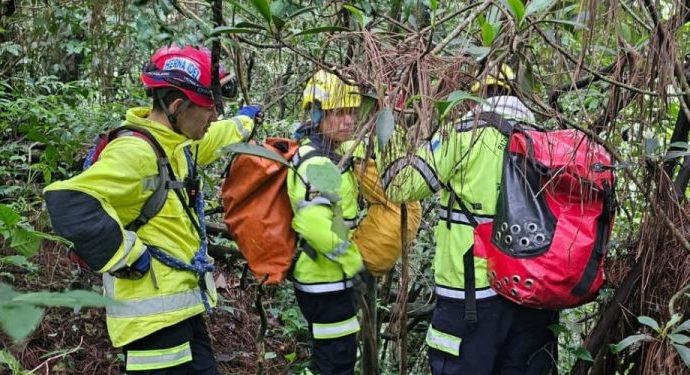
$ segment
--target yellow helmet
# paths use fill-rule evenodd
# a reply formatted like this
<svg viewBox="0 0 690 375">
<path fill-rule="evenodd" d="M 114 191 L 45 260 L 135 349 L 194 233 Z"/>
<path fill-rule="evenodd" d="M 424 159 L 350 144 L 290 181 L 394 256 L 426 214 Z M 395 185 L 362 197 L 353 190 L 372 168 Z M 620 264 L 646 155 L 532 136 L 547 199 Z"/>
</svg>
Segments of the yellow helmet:
<svg viewBox="0 0 690 375">
<path fill-rule="evenodd" d="M 303 109 L 309 109 L 315 101 L 319 102 L 322 110 L 328 110 L 340 108 L 355 108 L 360 106 L 361 99 L 358 87 L 346 84 L 340 78 L 333 74 L 320 70 L 308 81 L 303 93 L 302 105 Z"/>
<path fill-rule="evenodd" d="M 484 79 L 476 82 L 472 85 L 470 89 L 471 93 L 475 94 L 479 93 L 482 88 L 492 85 L 504 87 L 510 89 L 508 82 L 515 79 L 515 73 L 509 66 L 505 64 L 501 64 L 500 71 L 498 71 L 497 67 L 494 67 L 492 73 L 486 75 Z"/>
</svg>

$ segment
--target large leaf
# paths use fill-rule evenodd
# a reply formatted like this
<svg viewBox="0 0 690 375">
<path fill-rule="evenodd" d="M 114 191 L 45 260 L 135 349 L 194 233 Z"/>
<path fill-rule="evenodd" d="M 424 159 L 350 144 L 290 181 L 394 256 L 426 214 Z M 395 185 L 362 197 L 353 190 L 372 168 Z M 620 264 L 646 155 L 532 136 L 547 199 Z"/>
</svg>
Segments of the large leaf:
<svg viewBox="0 0 690 375">
<path fill-rule="evenodd" d="M 379 146 L 382 151 L 386 145 L 387 145 L 393 133 L 395 128 L 395 124 L 392 112 L 390 108 L 384 108 L 377 114 L 376 125 L 376 132 Z"/>
<path fill-rule="evenodd" d="M 30 304 L 11 303 L 0 304 L 0 326 L 13 340 L 18 341 L 26 337 L 39 323 L 43 314 L 43 308 L 38 307 Z"/>
<path fill-rule="evenodd" d="M 335 26 L 321 26 L 323 27 L 318 27 L 306 30 L 304 30 L 293 35 L 294 36 L 298 36 L 305 35 L 322 33 L 327 32 L 348 31 L 351 31 L 348 29 L 343 27 Z"/>
<path fill-rule="evenodd" d="M 660 327 L 657 321 L 652 318 L 648 316 L 638 316 L 637 321 L 638 319 L 638 322 L 651 328 L 656 332 L 660 332 Z"/>
<path fill-rule="evenodd" d="M 286 166 L 289 166 L 289 162 L 286 160 L 279 154 L 264 147 L 255 144 L 243 143 L 235 143 L 224 148 L 224 150 L 232 153 L 241 154 L 251 155 L 260 157 L 275 161 L 280 163 Z"/>
<path fill-rule="evenodd" d="M 18 295 L 18 293 L 13 290 L 10 286 L 4 283 L 0 283 L 0 304 L 11 301 L 14 297 Z"/>
<path fill-rule="evenodd" d="M 690 337 L 686 335 L 674 333 L 668 335 L 669 338 L 673 343 L 677 344 L 684 345 L 690 342 Z"/>
<path fill-rule="evenodd" d="M 524 19 L 525 15 L 525 7 L 524 3 L 520 0 L 506 0 L 506 5 L 507 3 L 508 8 L 515 18 L 517 25 L 521 25 Z"/>
<path fill-rule="evenodd" d="M 555 0 L 534 0 L 529 2 L 526 7 L 525 12 L 525 17 L 529 17 L 531 15 L 542 11 L 547 10 L 557 1 Z"/>
<path fill-rule="evenodd" d="M 11 235 L 11 241 L 10 246 L 22 255 L 30 257 L 37 253 L 40 248 L 42 242 L 42 238 L 33 231 L 27 230 L 20 228 L 16 228 Z"/>
<path fill-rule="evenodd" d="M 632 335 L 625 338 L 618 343 L 614 345 L 609 345 L 610 349 L 614 354 L 620 352 L 631 345 L 641 341 L 653 341 L 654 339 L 653 337 L 647 334 L 638 334 L 636 335 Z"/>
<path fill-rule="evenodd" d="M 13 298 L 13 301 L 36 305 L 49 306 L 55 306 L 75 308 L 85 306 L 101 307 L 113 304 L 113 300 L 100 294 L 91 291 L 81 290 L 72 290 L 61 293 L 51 292 L 44 291 L 32 293 L 22 294 Z"/>
<path fill-rule="evenodd" d="M 15 210 L 8 206 L 0 204 L 0 222 L 4 223 L 4 227 L 12 227 L 18 223 L 21 217 Z"/>
<path fill-rule="evenodd" d="M 687 348 L 689 347 L 683 345 L 673 344 L 673 345 L 681 358 L 683 362 L 686 366 L 688 368 L 690 368 L 690 348 Z"/>
<path fill-rule="evenodd" d="M 310 185 L 320 192 L 331 193 L 338 193 L 341 183 L 341 174 L 337 167 L 331 163 L 325 163 L 323 164 L 312 164 L 307 166 L 306 175 Z"/>
<path fill-rule="evenodd" d="M 673 330 L 673 333 L 677 333 L 685 331 L 690 331 L 690 318 L 682 323 L 677 327 Z"/>
<path fill-rule="evenodd" d="M 251 0 L 251 2 L 255 9 L 258 10 L 262 17 L 270 24 L 272 21 L 271 5 L 271 1 L 269 0 Z"/>
</svg>

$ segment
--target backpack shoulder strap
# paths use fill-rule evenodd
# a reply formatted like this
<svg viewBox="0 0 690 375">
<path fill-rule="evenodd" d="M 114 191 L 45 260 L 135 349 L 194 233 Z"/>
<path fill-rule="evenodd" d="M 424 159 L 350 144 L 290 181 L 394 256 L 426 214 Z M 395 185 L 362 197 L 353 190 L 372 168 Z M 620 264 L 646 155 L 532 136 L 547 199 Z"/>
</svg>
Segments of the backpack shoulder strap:
<svg viewBox="0 0 690 375">
<path fill-rule="evenodd" d="M 144 140 L 150 145 L 156 154 L 158 167 L 158 173 L 152 194 L 146 201 L 142 207 L 138 216 L 131 222 L 125 225 L 125 229 L 135 232 L 159 213 L 167 199 L 167 189 L 176 187 L 169 182 L 175 181 L 171 177 L 171 171 L 166 153 L 160 144 L 148 130 L 130 125 L 125 125 L 112 130 L 108 134 L 108 140 L 109 142 L 119 137 L 126 136 L 135 136 Z"/>
</svg>

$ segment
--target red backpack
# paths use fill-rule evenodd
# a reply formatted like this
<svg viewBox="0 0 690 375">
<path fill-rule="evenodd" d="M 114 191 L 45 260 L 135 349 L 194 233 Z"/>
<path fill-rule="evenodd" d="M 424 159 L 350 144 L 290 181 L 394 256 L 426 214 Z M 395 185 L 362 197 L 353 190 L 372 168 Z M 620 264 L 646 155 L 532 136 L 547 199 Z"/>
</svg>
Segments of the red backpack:
<svg viewBox="0 0 690 375">
<path fill-rule="evenodd" d="M 605 279 L 603 265 L 614 217 L 614 179 L 611 156 L 604 148 L 584 133 L 575 129 L 549 131 L 531 130 L 512 124 L 504 161 L 501 189 L 493 222 L 480 224 L 475 227 L 474 254 L 487 259 L 489 279 L 493 289 L 504 297 L 521 305 L 534 308 L 559 309 L 578 306 L 594 299 Z M 506 129 L 509 121 L 492 115 L 491 122 L 500 129 Z"/>
</svg>

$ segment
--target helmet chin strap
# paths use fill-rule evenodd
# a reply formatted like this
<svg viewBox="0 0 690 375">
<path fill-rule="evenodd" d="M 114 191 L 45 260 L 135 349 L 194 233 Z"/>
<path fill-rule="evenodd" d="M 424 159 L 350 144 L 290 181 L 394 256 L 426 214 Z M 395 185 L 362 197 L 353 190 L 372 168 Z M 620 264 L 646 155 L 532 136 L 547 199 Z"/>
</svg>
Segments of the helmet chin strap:
<svg viewBox="0 0 690 375">
<path fill-rule="evenodd" d="M 164 94 L 160 93 L 156 95 L 156 98 L 168 120 L 171 125 L 172 129 L 178 134 L 182 134 L 182 133 L 177 124 L 177 116 L 181 113 L 188 109 L 191 104 L 191 100 L 185 99 L 184 101 L 178 108 L 174 113 L 170 113 L 170 112 L 164 102 L 163 98 Z"/>
</svg>

